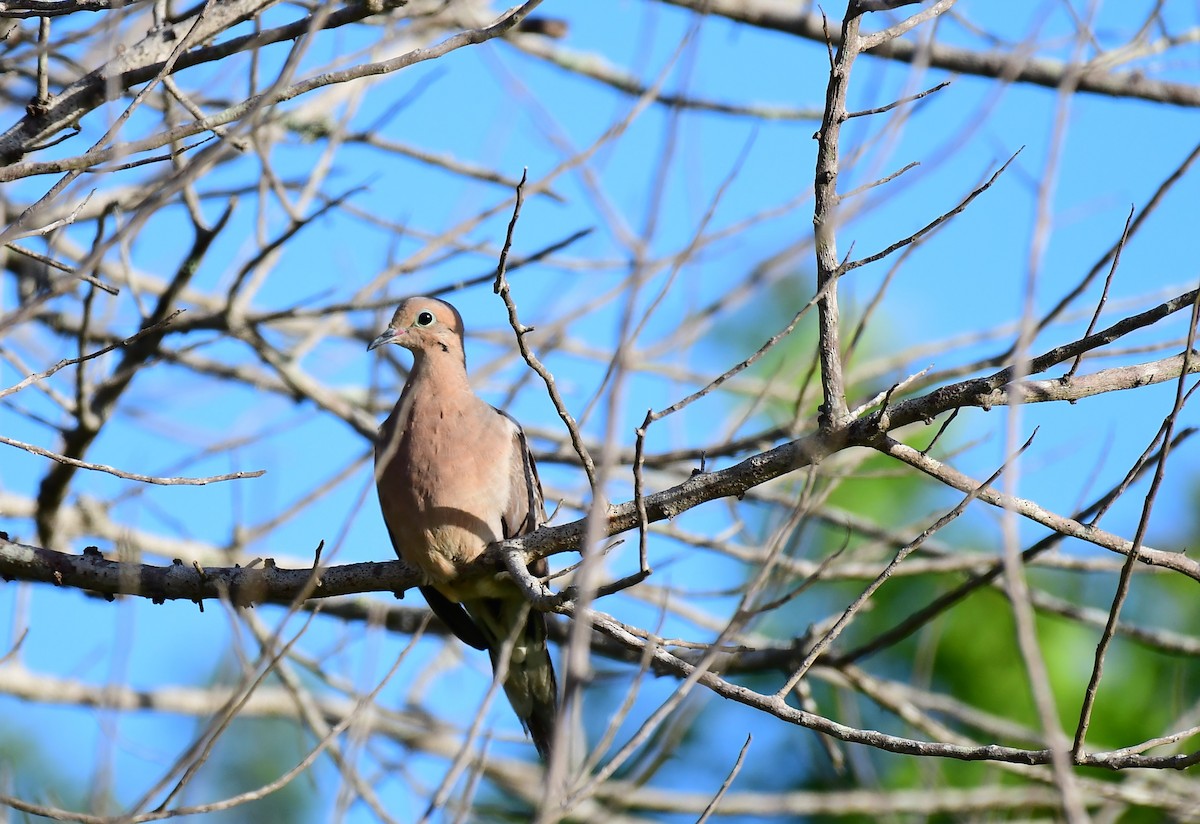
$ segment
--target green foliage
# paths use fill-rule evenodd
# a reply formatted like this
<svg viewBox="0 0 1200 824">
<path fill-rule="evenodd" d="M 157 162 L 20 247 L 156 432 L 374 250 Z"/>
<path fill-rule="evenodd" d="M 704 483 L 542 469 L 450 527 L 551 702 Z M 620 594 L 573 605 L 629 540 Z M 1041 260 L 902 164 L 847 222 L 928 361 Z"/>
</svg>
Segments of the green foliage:
<svg viewBox="0 0 1200 824">
<path fill-rule="evenodd" d="M 235 720 L 218 742 L 206 778 L 205 798 L 223 798 L 258 789 L 276 780 L 299 762 L 313 745 L 308 737 L 300 734 L 293 722 L 281 719 L 247 718 Z M 327 809 L 329 799 L 318 799 L 311 773 L 306 772 L 279 789 L 256 800 L 213 814 L 205 819 L 222 824 L 249 824 L 272 821 L 298 824 L 318 820 L 317 809 Z"/>
<path fill-rule="evenodd" d="M 869 673 L 941 695 L 994 719 L 1008 734 L 978 729 L 948 714 L 932 712 L 933 719 L 981 742 L 1024 747 L 1037 746 L 1041 728 L 1007 595 L 1001 582 L 980 588 L 904 639 L 860 662 Z M 961 498 L 877 452 L 839 452 L 812 474 L 801 473 L 790 482 L 796 505 L 817 499 L 820 511 L 849 513 L 895 536 L 897 544 L 810 517 L 802 519 L 784 546 L 783 555 L 815 562 L 829 557 L 883 565 L 894 556 L 899 542 L 909 541 Z M 1086 741 L 1089 751 L 1117 749 L 1169 734 L 1187 712 L 1200 672 L 1198 661 L 1119 634 L 1109 650 Z M 1055 571 L 1027 568 L 1030 587 L 1049 598 L 1091 609 L 1101 624 L 1038 609 L 1035 624 L 1039 653 L 1045 662 L 1060 722 L 1070 738 L 1077 724 L 1104 618 L 1111 605 L 1117 577 L 1112 574 Z M 786 771 L 761 768 L 779 762 L 769 757 L 759 762 L 760 771 L 742 775 L 741 786 L 777 789 L 785 773 L 795 789 L 981 787 L 998 783 L 1020 785 L 1028 780 L 994 764 L 911 758 L 860 748 L 839 775 L 821 747 L 808 749 L 809 761 Z M 847 650 L 878 636 L 965 580 L 965 573 L 892 576 L 840 636 L 835 649 Z M 1122 612 L 1122 622 L 1151 630 L 1200 627 L 1200 604 L 1191 581 L 1175 575 L 1139 575 Z M 754 629 L 785 642 L 801 638 L 810 626 L 834 618 L 867 587 L 869 580 L 819 581 L 770 613 Z M 818 711 L 855 725 L 919 739 L 931 739 L 929 732 L 914 728 L 860 693 L 809 679 Z M 815 333 L 808 323 L 752 368 L 761 379 L 785 383 L 787 375 L 797 396 L 814 357 Z M 972 505 L 961 518 L 934 538 L 951 551 L 1001 553 L 993 521 L 980 505 Z M 781 326 L 796 301 L 780 299 L 762 316 L 726 330 L 737 340 Z M 761 508 L 762 519 L 748 528 L 763 545 L 793 515 L 787 506 Z M 777 574 L 764 601 L 790 594 L 804 583 L 799 577 Z M 759 405 L 760 412 L 782 424 L 791 420 L 797 409 L 777 400 Z M 769 693 L 779 687 L 780 673 L 761 673 L 741 679 L 751 688 Z M 1133 808 L 1121 819 L 1122 824 L 1156 821 L 1161 813 Z M 911 430 L 904 439 L 919 450 L 927 447 L 934 430 Z M 793 732 L 765 746 L 795 753 Z M 1110 772 L 1082 770 L 1090 779 L 1117 780 Z M 851 399 L 871 397 L 870 388 L 851 386 Z M 835 817 L 836 822 L 873 821 L 873 817 Z M 1181 751 L 1195 748 L 1200 735 L 1178 745 Z M 1200 515 L 1192 532 L 1200 533 Z"/>
<path fill-rule="evenodd" d="M 36 739 L 15 728 L 5 725 L 0 731 L 0 792 L 19 795 L 33 800 L 48 800 L 47 788 L 54 788 L 53 802 L 82 806 L 81 797 L 71 792 L 73 788 L 79 788 L 78 782 L 67 781 L 65 776 L 53 766 L 53 762 L 40 747 Z"/>
</svg>

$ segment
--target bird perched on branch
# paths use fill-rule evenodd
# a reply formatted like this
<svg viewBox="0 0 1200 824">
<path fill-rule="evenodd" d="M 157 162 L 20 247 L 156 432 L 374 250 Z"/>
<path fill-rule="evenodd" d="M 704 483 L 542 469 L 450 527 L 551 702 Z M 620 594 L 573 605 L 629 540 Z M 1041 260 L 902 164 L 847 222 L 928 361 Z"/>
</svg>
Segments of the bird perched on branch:
<svg viewBox="0 0 1200 824">
<path fill-rule="evenodd" d="M 477 397 L 468 383 L 461 316 L 451 304 L 427 296 L 404 299 L 384 332 L 371 342 L 368 351 L 390 342 L 413 352 L 413 365 L 397 404 L 380 429 L 375 447 L 375 476 L 382 513 L 397 555 L 422 573 L 426 582 L 420 588 L 431 608 L 465 644 L 487 651 L 511 705 L 544 760 L 548 758 L 557 712 L 557 684 L 547 646 L 545 614 L 532 609 L 513 580 L 490 577 L 459 578 L 460 570 L 480 556 L 491 543 L 533 532 L 545 519 L 541 486 L 523 431 L 516 421 Z M 548 564 L 543 558 L 530 565 L 532 575 L 545 576 Z"/>
</svg>

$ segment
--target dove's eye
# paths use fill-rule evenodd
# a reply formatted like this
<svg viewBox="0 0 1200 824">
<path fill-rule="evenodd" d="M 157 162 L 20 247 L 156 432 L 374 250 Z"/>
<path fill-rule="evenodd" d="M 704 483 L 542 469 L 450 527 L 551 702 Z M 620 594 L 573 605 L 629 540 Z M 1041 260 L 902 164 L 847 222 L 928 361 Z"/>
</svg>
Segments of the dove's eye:
<svg viewBox="0 0 1200 824">
<path fill-rule="evenodd" d="M 422 311 L 417 316 L 416 321 L 416 325 L 420 327 L 426 327 L 432 325 L 435 319 L 433 314 L 428 311 Z"/>
</svg>

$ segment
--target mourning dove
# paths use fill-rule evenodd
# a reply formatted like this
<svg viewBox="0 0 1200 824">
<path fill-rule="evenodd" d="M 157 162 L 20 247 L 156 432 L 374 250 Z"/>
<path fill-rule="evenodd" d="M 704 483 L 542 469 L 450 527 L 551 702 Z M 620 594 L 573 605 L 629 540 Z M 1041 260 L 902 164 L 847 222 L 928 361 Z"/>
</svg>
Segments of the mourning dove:
<svg viewBox="0 0 1200 824">
<path fill-rule="evenodd" d="M 545 615 L 530 608 L 514 581 L 493 577 L 458 578 L 459 570 L 474 561 L 491 543 L 533 532 L 545 519 L 541 486 L 522 428 L 510 417 L 477 397 L 468 383 L 461 316 L 451 304 L 429 297 L 412 297 L 401 302 L 386 330 L 369 345 L 369 350 L 392 342 L 413 352 L 413 366 L 395 408 L 380 429 L 375 448 L 375 476 L 382 513 L 397 555 L 421 572 L 426 582 L 420 588 L 431 608 L 463 642 L 489 653 L 494 671 L 498 671 L 503 644 L 511 638 L 512 648 L 502 688 L 542 758 L 547 760 L 557 714 L 557 683 L 547 647 Z M 543 558 L 528 567 L 535 576 L 545 576 L 547 563 Z"/>
</svg>

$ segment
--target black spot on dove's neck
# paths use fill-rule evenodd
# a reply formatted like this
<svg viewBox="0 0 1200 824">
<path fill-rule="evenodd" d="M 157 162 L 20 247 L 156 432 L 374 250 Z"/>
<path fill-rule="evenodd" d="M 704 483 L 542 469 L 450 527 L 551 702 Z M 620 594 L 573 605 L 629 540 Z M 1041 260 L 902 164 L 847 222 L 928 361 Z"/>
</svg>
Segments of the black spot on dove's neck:
<svg viewBox="0 0 1200 824">
<path fill-rule="evenodd" d="M 414 352 L 414 362 L 407 384 L 412 385 L 417 384 L 436 388 L 433 393 L 441 395 L 448 391 L 464 388 L 470 389 L 464 356 L 459 349 L 457 353 L 447 342 L 435 341 L 427 349 Z"/>
</svg>

